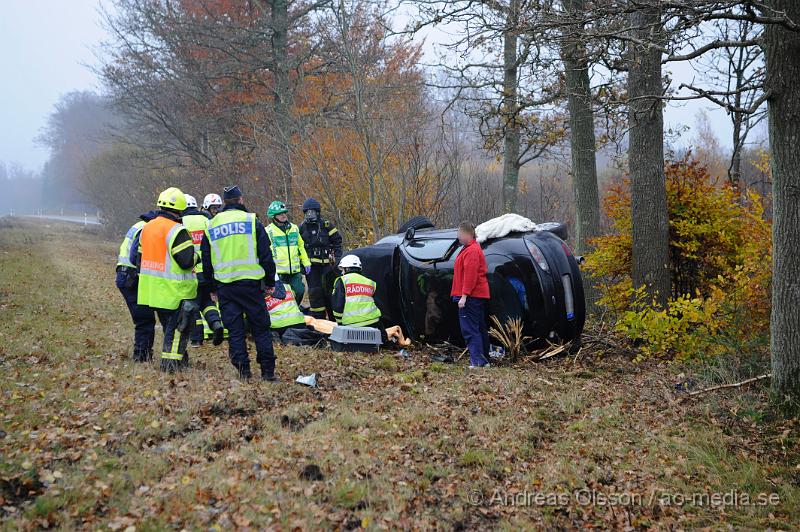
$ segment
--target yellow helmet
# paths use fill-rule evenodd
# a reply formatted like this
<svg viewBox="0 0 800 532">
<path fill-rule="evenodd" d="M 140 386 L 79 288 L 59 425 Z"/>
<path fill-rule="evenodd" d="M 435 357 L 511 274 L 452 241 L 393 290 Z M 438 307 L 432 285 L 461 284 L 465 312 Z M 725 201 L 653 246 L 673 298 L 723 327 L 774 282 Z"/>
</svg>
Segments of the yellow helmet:
<svg viewBox="0 0 800 532">
<path fill-rule="evenodd" d="M 159 196 L 157 202 L 157 206 L 178 211 L 182 211 L 187 208 L 187 204 L 185 196 L 179 188 L 175 187 L 170 187 L 162 192 Z"/>
</svg>

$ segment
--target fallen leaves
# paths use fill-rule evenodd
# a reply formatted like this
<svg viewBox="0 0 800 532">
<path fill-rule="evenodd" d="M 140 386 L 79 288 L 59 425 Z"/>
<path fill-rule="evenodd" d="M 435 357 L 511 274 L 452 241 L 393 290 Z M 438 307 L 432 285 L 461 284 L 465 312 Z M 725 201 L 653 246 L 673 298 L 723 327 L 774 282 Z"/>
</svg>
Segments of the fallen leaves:
<svg viewBox="0 0 800 532">
<path fill-rule="evenodd" d="M 721 481 L 750 482 L 769 466 L 768 488 L 795 495 L 798 470 L 798 425 L 775 422 L 767 425 L 743 418 L 754 407 L 723 396 L 723 408 L 703 397 L 685 409 L 664 409 L 662 384 L 670 380 L 669 367 L 627 366 L 625 360 L 596 360 L 585 348 L 579 360 L 552 358 L 544 363 L 471 374 L 461 364 L 431 366 L 422 347 L 410 359 L 331 352 L 278 346 L 278 374 L 293 376 L 309 369 L 326 374 L 325 386 L 311 393 L 290 382 L 271 387 L 237 381 L 224 350 L 208 346 L 192 351 L 192 360 L 204 368 L 165 378 L 154 365 L 138 365 L 114 354 L 127 350 L 132 330 L 122 299 L 106 286 L 112 280 L 104 262 L 115 247 L 70 232 L 69 245 L 53 239 L 35 260 L 25 259 L 26 276 L 7 282 L 9 260 L 22 269 L 18 255 L 0 256 L 0 287 L 28 339 L 43 319 L 52 326 L 40 332 L 35 356 L 23 338 L 4 337 L 2 375 L 12 385 L 0 394 L 3 459 L 10 469 L 0 477 L 0 509 L 10 527 L 105 528 L 118 531 L 141 529 L 398 528 L 527 529 L 655 526 L 659 528 L 726 525 L 760 528 L 773 525 L 767 514 L 732 508 L 722 514 L 695 508 L 606 508 L 571 505 L 546 509 L 537 506 L 471 505 L 466 495 L 474 488 L 484 493 L 590 489 L 647 493 L 664 482 L 702 490 Z M 703 448 L 691 438 L 699 434 L 728 452 L 723 461 L 703 463 Z M 785 505 L 771 510 L 778 528 L 790 529 L 800 513 Z M 55 273 L 69 279 L 54 294 L 35 291 Z M 85 301 L 93 301 L 92 316 L 72 332 L 71 316 L 79 314 Z M 736 479 L 736 464 L 755 473 Z M 56 309 L 46 305 L 54 296 L 65 305 Z M 38 309 L 35 317 L 23 312 L 31 303 Z M 39 359 L 32 374 L 30 356 Z"/>
</svg>

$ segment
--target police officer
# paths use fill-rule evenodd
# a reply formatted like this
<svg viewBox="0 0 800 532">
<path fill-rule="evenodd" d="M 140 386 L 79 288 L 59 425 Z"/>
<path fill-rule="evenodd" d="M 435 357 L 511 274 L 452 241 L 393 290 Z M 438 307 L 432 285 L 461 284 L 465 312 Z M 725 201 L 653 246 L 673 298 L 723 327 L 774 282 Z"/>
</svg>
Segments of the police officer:
<svg viewBox="0 0 800 532">
<path fill-rule="evenodd" d="M 132 245 L 136 240 L 145 224 L 156 216 L 156 211 L 150 211 L 141 215 L 139 221 L 129 228 L 120 246 L 116 268 L 116 285 L 124 298 L 134 324 L 134 339 L 133 358 L 134 362 L 146 362 L 152 360 L 156 318 L 153 309 L 137 303 L 138 283 L 138 272 L 130 257 Z"/>
<path fill-rule="evenodd" d="M 373 298 L 377 288 L 376 282 L 361 274 L 362 265 L 359 257 L 351 254 L 342 258 L 339 265 L 342 275 L 335 280 L 332 296 L 332 307 L 337 323 L 344 326 L 361 327 L 374 327 L 380 330 L 383 342 L 387 342 L 387 336 L 383 322 L 381 318 L 382 315 Z"/>
<path fill-rule="evenodd" d="M 222 319 L 229 333 L 229 356 L 241 379 L 250 379 L 252 375 L 245 337 L 246 332 L 244 320 L 245 313 L 256 345 L 256 359 L 261 368 L 261 380 L 275 382 L 275 358 L 270 330 L 270 322 L 264 298 L 274 291 L 275 268 L 266 231 L 254 214 L 247 211 L 242 201 L 242 193 L 237 186 L 225 187 L 223 198 L 225 208 L 211 219 L 201 245 L 204 279 L 212 292 L 216 292 L 222 315 Z"/>
<path fill-rule="evenodd" d="M 311 272 L 311 263 L 307 255 L 303 239 L 297 226 L 288 220 L 288 211 L 284 203 L 279 201 L 274 201 L 269 205 L 267 213 L 272 221 L 265 229 L 269 237 L 272 254 L 281 281 L 291 286 L 295 294 L 298 304 L 302 301 L 305 291 L 305 287 L 303 283 L 303 272 L 307 275 Z"/>
<path fill-rule="evenodd" d="M 335 266 L 342 257 L 342 238 L 336 227 L 329 221 L 321 218 L 321 205 L 315 198 L 307 198 L 302 206 L 304 219 L 299 228 L 311 265 L 310 273 L 306 277 L 309 292 L 310 312 L 314 318 L 325 318 L 330 306 L 330 294 L 323 288 L 325 278 L 335 272 Z"/>
<path fill-rule="evenodd" d="M 202 206 L 204 211 L 207 213 L 209 218 L 211 218 L 217 214 L 221 209 L 223 205 L 222 199 L 219 195 L 214 193 L 210 193 L 205 196 Z"/>
<path fill-rule="evenodd" d="M 223 340 L 224 329 L 222 325 L 218 308 L 211 298 L 207 286 L 203 281 L 202 262 L 198 257 L 198 262 L 195 267 L 195 273 L 198 279 L 198 303 L 200 310 L 194 318 L 194 325 L 191 332 L 190 339 L 192 347 L 200 347 L 204 338 L 204 318 L 212 334 L 214 345 L 219 345 Z M 182 216 L 182 221 L 192 239 L 196 254 L 200 257 L 200 246 L 208 224 L 209 216 L 198 209 L 196 199 L 189 194 L 185 194 L 187 207 Z"/>
<path fill-rule="evenodd" d="M 188 365 L 187 340 L 193 317 L 198 308 L 196 301 L 197 292 L 197 280 L 193 270 L 197 259 L 190 234 L 181 223 L 181 212 L 186 209 L 186 196 L 177 188 L 171 187 L 161 193 L 157 202 L 158 210 L 155 217 L 142 228 L 136 247 L 140 254 L 138 297 L 138 304 L 150 306 L 158 313 L 162 323 L 166 323 L 161 356 L 161 370 L 172 372 Z"/>
</svg>

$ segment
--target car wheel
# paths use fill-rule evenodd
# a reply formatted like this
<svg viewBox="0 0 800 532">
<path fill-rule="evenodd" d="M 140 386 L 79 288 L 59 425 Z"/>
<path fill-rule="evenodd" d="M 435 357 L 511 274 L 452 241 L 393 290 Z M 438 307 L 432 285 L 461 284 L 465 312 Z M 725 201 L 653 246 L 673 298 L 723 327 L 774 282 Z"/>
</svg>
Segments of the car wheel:
<svg viewBox="0 0 800 532">
<path fill-rule="evenodd" d="M 398 227 L 397 233 L 404 233 L 412 228 L 416 230 L 430 228 L 434 228 L 435 226 L 429 218 L 425 216 L 414 216 Z"/>
<path fill-rule="evenodd" d="M 537 224 L 537 230 L 550 232 L 554 234 L 563 240 L 567 241 L 568 236 L 567 224 L 560 222 L 545 222 L 543 223 Z"/>
</svg>

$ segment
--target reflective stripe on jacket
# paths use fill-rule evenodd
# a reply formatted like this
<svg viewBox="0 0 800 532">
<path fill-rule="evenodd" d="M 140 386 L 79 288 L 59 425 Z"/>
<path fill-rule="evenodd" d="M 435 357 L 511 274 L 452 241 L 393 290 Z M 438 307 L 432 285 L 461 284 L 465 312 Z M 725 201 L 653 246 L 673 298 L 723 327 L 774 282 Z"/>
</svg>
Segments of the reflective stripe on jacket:
<svg viewBox="0 0 800 532">
<path fill-rule="evenodd" d="M 294 293 L 290 285 L 284 283 L 286 295 L 282 300 L 268 295 L 265 300 L 271 323 L 271 328 L 276 329 L 288 327 L 305 323 L 305 317 L 301 311 L 296 301 Z"/>
<path fill-rule="evenodd" d="M 265 272 L 259 261 L 256 245 L 256 215 L 236 208 L 219 212 L 209 223 L 206 234 L 210 246 L 213 274 L 216 281 L 223 283 L 229 283 L 245 279 L 258 280 L 264 278 Z"/>
<path fill-rule="evenodd" d="M 204 235 L 209 223 L 209 219 L 205 216 L 201 214 L 191 214 L 182 217 L 182 222 L 191 237 L 197 256 L 200 257 L 200 246 Z M 195 267 L 195 272 L 202 272 L 202 261 L 199 261 Z"/>
<path fill-rule="evenodd" d="M 298 228 L 295 224 L 290 224 L 289 228 L 285 231 L 272 222 L 265 229 L 271 243 L 272 256 L 276 266 L 276 270 L 278 274 L 293 274 L 301 272 L 301 266 L 310 266 L 311 264 L 307 255 L 304 242 Z"/>
<path fill-rule="evenodd" d="M 117 266 L 125 266 L 131 268 L 136 266 L 130 262 L 131 248 L 134 240 L 145 225 L 145 221 L 139 221 L 129 228 L 121 244 L 119 249 Z"/>
<path fill-rule="evenodd" d="M 158 308 L 173 310 L 177 309 L 183 300 L 196 298 L 197 280 L 191 269 L 182 269 L 172 255 L 191 245 L 191 241 L 187 241 L 173 249 L 173 245 L 178 234 L 184 228 L 180 223 L 160 215 L 146 224 L 141 230 L 140 243 L 142 248 L 138 291 L 138 304 Z"/>
<path fill-rule="evenodd" d="M 341 316 L 334 312 L 335 316 L 341 325 L 350 326 L 367 326 L 376 323 L 381 316 L 381 313 L 374 301 L 374 296 L 376 288 L 376 283 L 370 279 L 358 273 L 350 272 L 340 277 L 345 293 L 345 302 Z"/>
</svg>

